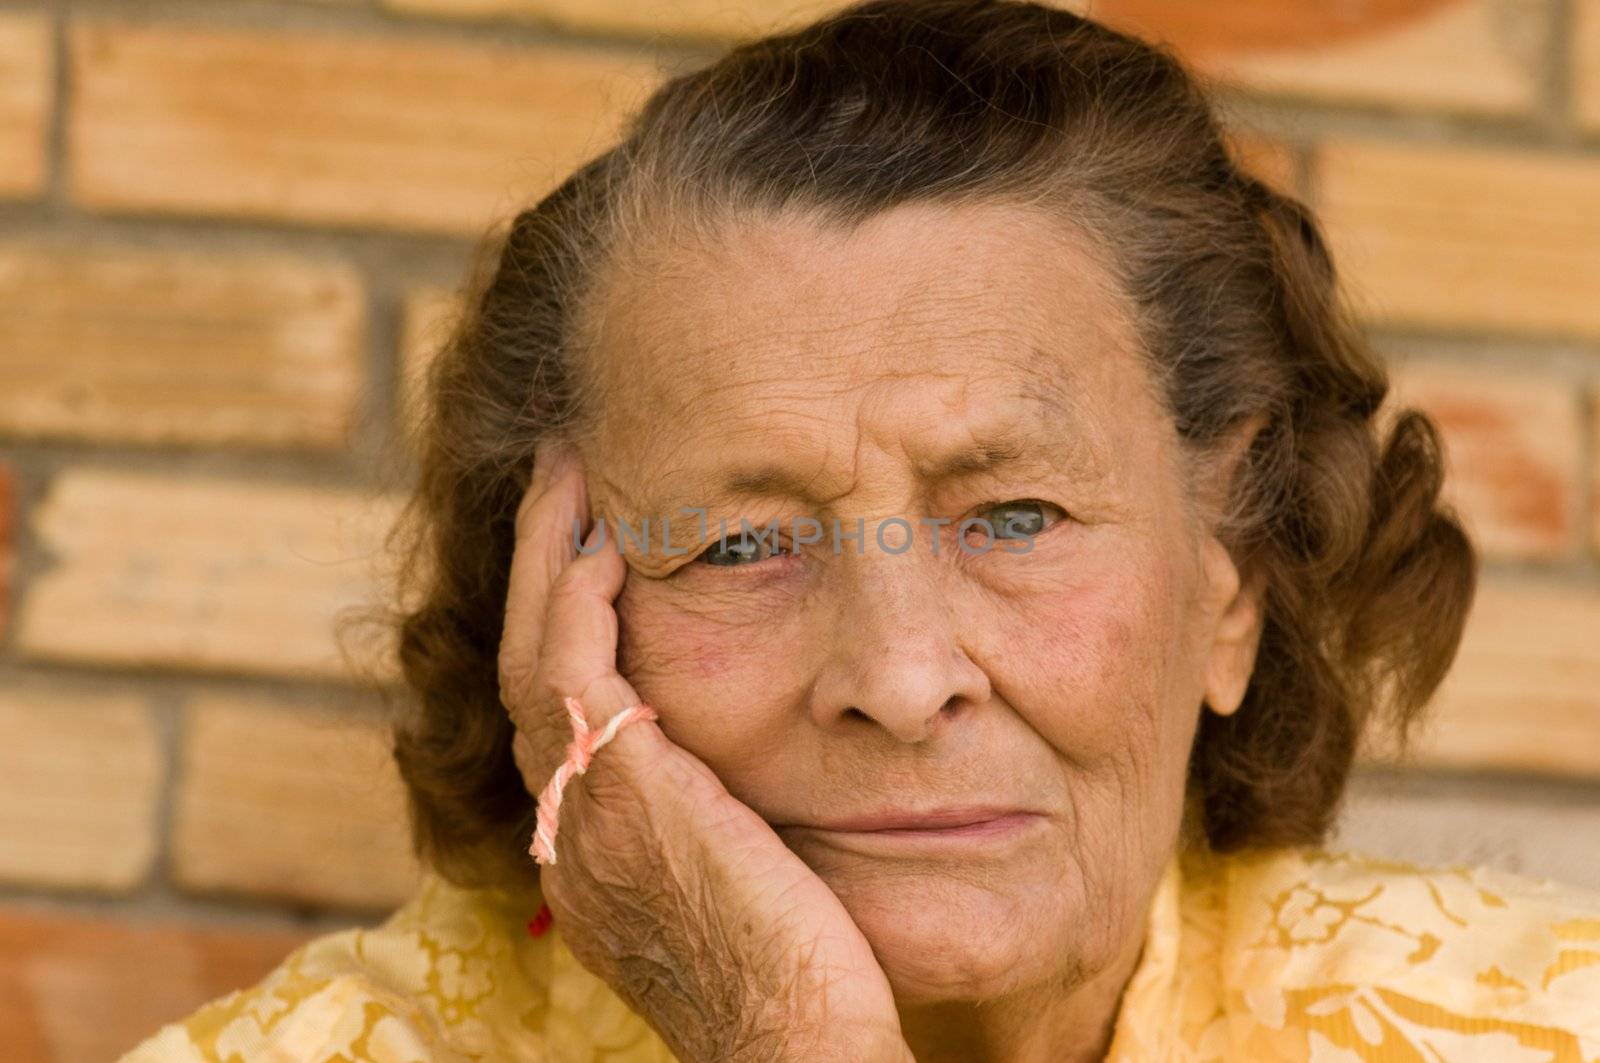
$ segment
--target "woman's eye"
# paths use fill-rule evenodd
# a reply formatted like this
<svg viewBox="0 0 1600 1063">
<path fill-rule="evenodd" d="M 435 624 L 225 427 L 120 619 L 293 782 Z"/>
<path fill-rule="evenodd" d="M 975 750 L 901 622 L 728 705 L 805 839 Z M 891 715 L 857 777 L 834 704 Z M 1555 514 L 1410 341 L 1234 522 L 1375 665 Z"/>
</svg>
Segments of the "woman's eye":
<svg viewBox="0 0 1600 1063">
<path fill-rule="evenodd" d="M 781 554 L 783 550 L 770 537 L 764 540 L 747 533 L 717 539 L 694 560 L 698 563 L 721 566 L 736 567 Z"/>
<path fill-rule="evenodd" d="M 980 515 L 972 519 L 982 524 L 987 524 L 995 540 L 1018 539 L 1031 539 L 1054 527 L 1054 523 L 1047 523 L 1047 511 L 1052 510 L 1060 515 L 1056 520 L 1064 519 L 1066 515 L 1064 510 L 1054 504 L 1035 499 L 1025 499 L 1005 502 L 980 511 Z M 974 524 L 967 524 L 972 534 L 980 533 L 981 529 Z"/>
</svg>

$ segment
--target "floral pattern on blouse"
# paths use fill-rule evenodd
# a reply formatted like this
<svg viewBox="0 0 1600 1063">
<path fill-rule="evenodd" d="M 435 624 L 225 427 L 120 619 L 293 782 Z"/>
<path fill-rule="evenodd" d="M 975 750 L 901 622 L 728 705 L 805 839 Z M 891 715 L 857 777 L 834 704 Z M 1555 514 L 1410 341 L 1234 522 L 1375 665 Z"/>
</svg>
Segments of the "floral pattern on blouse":
<svg viewBox="0 0 1600 1063">
<path fill-rule="evenodd" d="M 1600 1063 L 1600 893 L 1485 867 L 1421 866 L 1306 846 L 1228 854 L 1185 852 L 1171 858 L 1151 900 L 1146 945 L 1119 1009 L 1108 1063 L 1206 1063 L 1212 1061 L 1343 1063 Z M 346 931 L 311 941 L 255 987 L 229 995 L 164 1028 L 124 1057 L 121 1063 L 460 1063 L 495 1060 L 559 1063 L 667 1063 L 675 1058 L 651 1029 L 563 946 L 558 926 L 534 939 L 524 929 L 539 897 L 464 890 L 430 877 L 415 898 L 377 929 Z"/>
</svg>

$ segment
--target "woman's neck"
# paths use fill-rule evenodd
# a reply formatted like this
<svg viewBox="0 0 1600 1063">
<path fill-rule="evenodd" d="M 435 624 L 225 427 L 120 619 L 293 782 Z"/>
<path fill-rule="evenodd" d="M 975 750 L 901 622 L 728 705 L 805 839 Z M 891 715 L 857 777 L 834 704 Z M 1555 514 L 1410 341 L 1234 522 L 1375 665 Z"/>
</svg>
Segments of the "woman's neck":
<svg viewBox="0 0 1600 1063">
<path fill-rule="evenodd" d="M 1085 980 L 1077 972 L 1068 972 L 1061 980 L 1020 990 L 997 999 L 901 1006 L 901 1030 L 918 1063 L 1101 1063 L 1111 1044 L 1124 992 L 1141 959 L 1144 935 L 1135 938 L 1114 963 Z"/>
</svg>

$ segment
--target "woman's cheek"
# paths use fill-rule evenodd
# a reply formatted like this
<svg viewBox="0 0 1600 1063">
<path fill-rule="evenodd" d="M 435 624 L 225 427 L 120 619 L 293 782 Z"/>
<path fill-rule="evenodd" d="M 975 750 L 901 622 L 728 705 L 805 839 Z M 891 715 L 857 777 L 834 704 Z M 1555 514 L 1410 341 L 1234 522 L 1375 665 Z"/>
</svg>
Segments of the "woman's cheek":
<svg viewBox="0 0 1600 1063">
<path fill-rule="evenodd" d="M 1099 747 L 1109 750 L 1130 727 L 1147 721 L 1129 718 L 1154 713 L 1163 681 L 1164 660 L 1154 645 L 1168 638 L 1158 583 L 1119 564 L 1099 564 L 1093 556 L 1079 555 L 1071 567 L 1044 573 L 1028 594 L 1012 593 L 993 600 L 987 620 L 988 635 L 977 638 L 973 647 L 985 657 L 977 662 L 995 679 L 997 690 L 1024 715 L 1039 716 L 1030 722 L 1054 743 L 1088 759 Z"/>
<path fill-rule="evenodd" d="M 795 617 L 773 619 L 769 604 L 752 602 L 750 591 L 710 590 L 692 593 L 642 579 L 636 586 L 627 583 L 617 602 L 619 625 L 619 672 L 663 714 L 663 727 L 672 738 L 696 752 L 714 756 L 719 737 L 732 738 L 737 723 L 759 727 L 776 692 L 786 688 L 782 671 L 800 658 L 800 632 L 792 630 Z"/>
<path fill-rule="evenodd" d="M 616 603 L 619 626 L 619 670 L 642 692 L 647 688 L 665 694 L 683 685 L 724 679 L 739 651 L 736 624 L 703 608 L 689 608 L 655 582 L 640 581 L 636 587 L 631 575 Z"/>
</svg>

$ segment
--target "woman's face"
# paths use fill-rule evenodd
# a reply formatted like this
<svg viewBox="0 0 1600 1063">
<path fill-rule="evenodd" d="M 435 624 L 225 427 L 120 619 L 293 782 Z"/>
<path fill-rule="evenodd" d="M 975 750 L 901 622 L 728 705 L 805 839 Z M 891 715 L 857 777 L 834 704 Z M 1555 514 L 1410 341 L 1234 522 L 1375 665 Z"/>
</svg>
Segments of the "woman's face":
<svg viewBox="0 0 1600 1063">
<path fill-rule="evenodd" d="M 605 283 L 595 364 L 608 398 L 588 461 L 594 514 L 638 528 L 650 516 L 648 545 L 623 541 L 630 572 L 618 602 L 621 671 L 660 713 L 665 733 L 708 764 L 843 900 L 904 1000 L 985 999 L 1044 983 L 1076 984 L 1137 949 L 1150 896 L 1178 837 L 1188 755 L 1203 699 L 1229 712 L 1244 689 L 1254 647 L 1232 563 L 1208 533 L 1202 495 L 1190 506 L 1174 429 L 1138 356 L 1124 301 L 1082 238 L 1018 207 L 897 207 L 845 236 L 798 215 L 740 220 L 710 250 L 660 246 L 619 266 Z M 1017 812 L 978 828 L 901 833 L 862 829 L 942 810 L 957 820 Z M 740 529 L 778 520 L 777 553 Z M 986 551 L 982 526 L 958 533 L 963 518 L 987 518 L 997 536 Z M 693 507 L 707 511 L 703 539 Z"/>
</svg>

